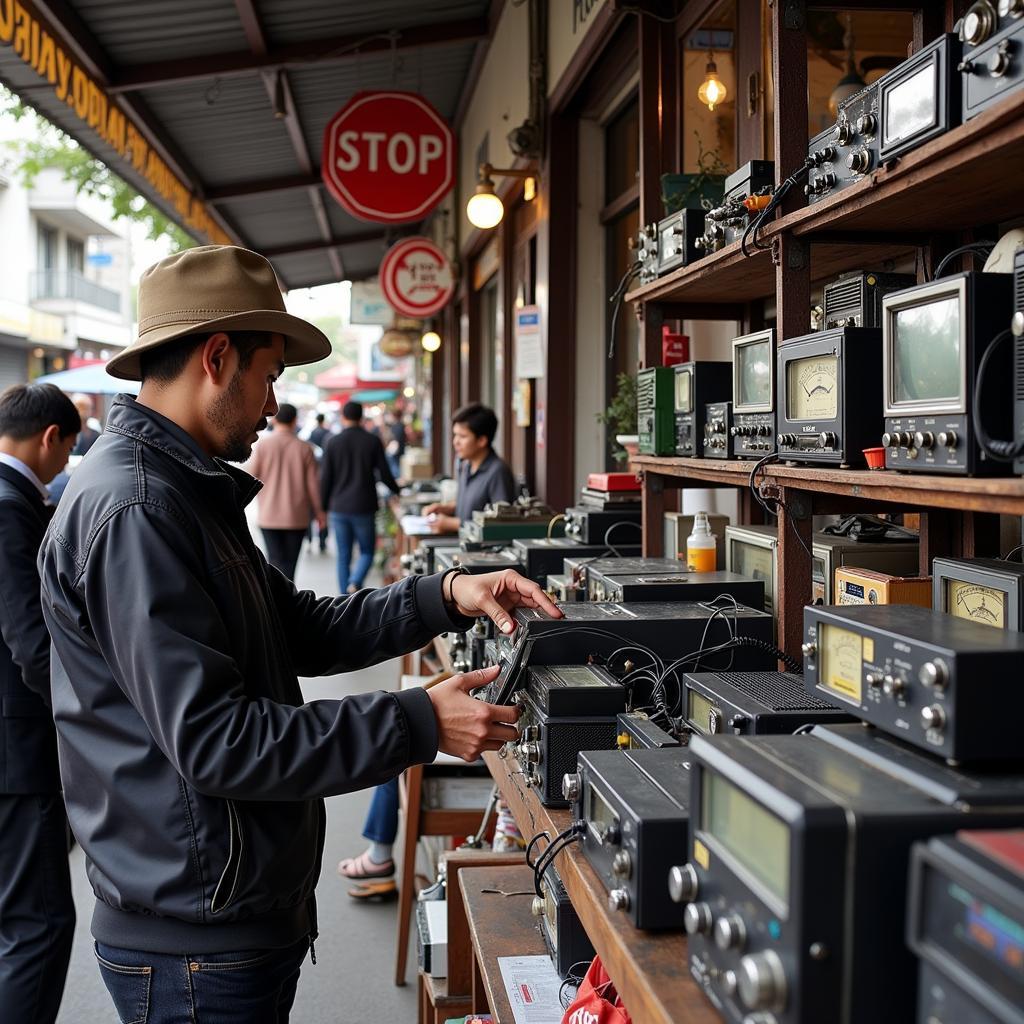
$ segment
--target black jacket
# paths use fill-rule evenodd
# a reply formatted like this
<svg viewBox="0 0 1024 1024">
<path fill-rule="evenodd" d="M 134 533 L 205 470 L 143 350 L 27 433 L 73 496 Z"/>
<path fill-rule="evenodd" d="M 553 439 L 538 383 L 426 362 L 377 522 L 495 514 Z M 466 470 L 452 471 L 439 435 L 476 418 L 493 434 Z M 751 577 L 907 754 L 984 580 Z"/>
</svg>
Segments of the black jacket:
<svg viewBox="0 0 1024 1024">
<path fill-rule="evenodd" d="M 322 506 L 328 511 L 353 515 L 375 513 L 379 507 L 375 482 L 378 477 L 395 495 L 400 491 L 387 462 L 383 446 L 379 438 L 358 426 L 351 426 L 328 439 L 321 467 Z"/>
<path fill-rule="evenodd" d="M 55 731 L 50 710 L 50 642 L 40 606 L 36 555 L 52 512 L 31 482 L 13 468 L 0 463 L 0 655 L 0 710 L 2 717 L 0 736 L 0 794 L 54 793 L 60 790 Z"/>
<path fill-rule="evenodd" d="M 86 854 L 89 877 L 98 899 L 92 934 L 109 944 L 161 952 L 209 952 L 286 946 L 316 929 L 313 891 L 320 871 L 325 819 L 322 797 L 376 784 L 436 755 L 436 723 L 429 697 L 422 689 L 304 703 L 296 676 L 337 673 L 379 662 L 421 646 L 437 633 L 467 624 L 452 622 L 444 607 L 438 577 L 414 579 L 347 598 L 317 599 L 271 568 L 253 544 L 242 510 L 261 485 L 243 471 L 208 458 L 181 429 L 127 396 L 119 396 L 101 438 L 73 475 L 40 552 L 43 606 L 55 649 L 52 688 L 65 797 L 72 827 Z"/>
</svg>

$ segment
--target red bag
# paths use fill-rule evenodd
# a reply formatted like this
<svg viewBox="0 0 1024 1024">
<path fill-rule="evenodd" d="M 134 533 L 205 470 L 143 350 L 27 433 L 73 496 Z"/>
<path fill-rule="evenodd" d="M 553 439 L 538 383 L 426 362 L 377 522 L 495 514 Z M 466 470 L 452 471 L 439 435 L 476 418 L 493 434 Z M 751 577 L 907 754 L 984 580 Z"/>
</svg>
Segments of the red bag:
<svg viewBox="0 0 1024 1024">
<path fill-rule="evenodd" d="M 578 990 L 576 997 L 566 1010 L 562 1019 L 562 1024 L 631 1024 L 631 1019 L 601 961 L 599 956 L 595 956 Z"/>
</svg>

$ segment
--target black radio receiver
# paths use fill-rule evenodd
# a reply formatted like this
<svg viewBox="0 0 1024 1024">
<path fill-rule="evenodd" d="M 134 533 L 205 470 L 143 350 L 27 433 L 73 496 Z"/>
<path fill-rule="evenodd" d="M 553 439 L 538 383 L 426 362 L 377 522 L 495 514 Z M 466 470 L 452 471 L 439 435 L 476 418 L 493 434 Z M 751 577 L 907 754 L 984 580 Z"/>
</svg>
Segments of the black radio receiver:
<svg viewBox="0 0 1024 1024">
<path fill-rule="evenodd" d="M 882 328 L 882 299 L 889 293 L 913 286 L 916 282 L 913 275 L 875 272 L 859 271 L 843 275 L 825 285 L 823 289 L 823 329 L 850 326 L 876 328 Z"/>
<path fill-rule="evenodd" d="M 1024 667 L 1024 634 L 994 629 L 925 608 L 907 605 L 807 606 L 804 610 L 804 680 L 807 690 L 848 709 L 859 718 L 945 759 L 965 762 L 1002 760 L 1021 756 L 1021 741 L 1018 723 L 1024 711 L 1024 687 L 1018 684 Z"/>
<path fill-rule="evenodd" d="M 934 558 L 933 562 L 932 591 L 932 608 L 954 616 L 997 628 L 1024 631 L 1024 564 L 998 559 L 972 559 Z"/>
<path fill-rule="evenodd" d="M 683 456 L 700 456 L 704 454 L 703 441 L 705 430 L 706 403 L 728 400 L 730 393 L 731 364 L 723 361 L 692 361 L 674 366 L 675 454 Z"/>
<path fill-rule="evenodd" d="M 616 745 L 622 749 L 647 749 L 681 746 L 681 739 L 655 724 L 644 711 L 622 712 L 618 716 L 618 732 L 616 738 Z"/>
<path fill-rule="evenodd" d="M 808 157 L 812 165 L 805 190 L 809 203 L 813 204 L 863 180 L 879 164 L 879 94 L 876 82 L 872 83 L 840 103 L 836 124 L 813 137 L 808 143 Z"/>
<path fill-rule="evenodd" d="M 980 0 L 971 5 L 961 22 L 959 35 L 963 46 L 963 59 L 958 69 L 962 74 L 962 111 L 964 121 L 972 118 L 1020 87 L 1024 81 L 1024 4 L 1019 0 Z"/>
<path fill-rule="evenodd" d="M 778 1024 L 904 1024 L 915 1020 L 916 984 L 914 960 L 904 942 L 908 865 L 912 842 L 965 827 L 1007 827 L 1024 823 L 1024 792 L 1016 803 L 944 801 L 818 738 L 819 725 L 810 735 L 691 737 L 690 861 L 670 871 L 671 897 L 684 904 L 690 972 L 729 1024 L 772 1021 Z"/>
<path fill-rule="evenodd" d="M 562 567 L 565 573 L 570 575 L 587 591 L 590 572 L 618 575 L 656 573 L 670 574 L 688 571 L 685 562 L 676 558 L 650 557 L 580 557 L 567 555 L 564 559 Z"/>
<path fill-rule="evenodd" d="M 555 970 L 564 980 L 575 965 L 588 965 L 595 956 L 595 952 L 566 891 L 553 861 L 545 869 L 539 884 L 541 895 L 533 898 L 531 913 L 538 918 L 538 926 Z"/>
<path fill-rule="evenodd" d="M 609 549 L 600 538 L 597 543 L 589 544 L 568 537 L 560 538 L 532 538 L 513 541 L 511 547 L 517 558 L 523 566 L 523 575 L 541 584 L 549 575 L 561 573 L 566 559 L 590 560 L 609 554 Z M 627 555 L 640 555 L 640 545 L 616 543 L 616 549 Z M 620 532 L 625 536 L 632 531 L 627 527 Z M 629 541 L 635 539 L 629 535 Z"/>
<path fill-rule="evenodd" d="M 614 533 L 609 538 L 618 547 L 621 540 L 636 541 L 641 535 L 641 506 L 639 501 L 625 503 L 617 503 L 608 509 L 599 509 L 583 504 L 567 508 L 565 514 L 565 535 L 584 544 L 596 545 L 603 543 L 608 531 L 614 529 Z"/>
<path fill-rule="evenodd" d="M 686 567 L 680 564 L 680 571 L 669 573 L 619 574 L 613 571 L 598 572 L 591 570 L 588 574 L 588 592 L 590 601 L 634 602 L 651 601 L 688 601 L 711 602 L 727 594 L 742 605 L 760 610 L 764 608 L 764 585 L 762 581 L 725 571 L 703 572 L 687 572 Z"/>
<path fill-rule="evenodd" d="M 733 422 L 731 428 L 733 455 L 738 458 L 759 459 L 775 450 L 775 329 L 768 329 L 733 339 L 732 345 L 732 406 Z"/>
<path fill-rule="evenodd" d="M 848 466 L 864 464 L 863 449 L 876 445 L 882 426 L 881 406 L 882 390 L 878 369 L 881 359 L 882 333 L 879 329 L 846 327 L 814 333 L 787 341 L 777 348 L 777 374 L 781 395 L 777 417 L 777 446 L 781 459 L 813 464 Z"/>
<path fill-rule="evenodd" d="M 733 458 L 733 406 L 731 401 L 719 401 L 706 404 L 705 411 L 703 454 L 705 458 L 728 459 Z"/>
<path fill-rule="evenodd" d="M 582 835 L 582 852 L 608 890 L 608 909 L 627 914 L 636 927 L 647 929 L 681 928 L 683 922 L 680 909 L 669 900 L 667 880 L 674 852 L 685 847 L 688 821 L 689 763 L 685 747 L 661 749 L 594 751 L 579 754 L 578 770 L 565 776 L 562 793 L 573 805 L 573 818 L 586 822 Z"/>
<path fill-rule="evenodd" d="M 972 1024 L 1024 1024 L 1024 830 L 968 831 L 915 844 L 912 851 L 907 932 L 907 943 L 920 959 L 917 1024 L 968 1022 Z"/>
</svg>

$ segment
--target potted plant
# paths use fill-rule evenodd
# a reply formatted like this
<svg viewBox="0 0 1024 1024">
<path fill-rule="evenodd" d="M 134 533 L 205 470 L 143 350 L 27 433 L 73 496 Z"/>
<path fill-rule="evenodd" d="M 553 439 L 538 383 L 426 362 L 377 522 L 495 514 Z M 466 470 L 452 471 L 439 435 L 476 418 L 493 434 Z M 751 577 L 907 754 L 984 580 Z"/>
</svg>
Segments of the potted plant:
<svg viewBox="0 0 1024 1024">
<path fill-rule="evenodd" d="M 683 208 L 710 209 L 720 204 L 724 194 L 724 185 L 728 170 L 722 159 L 718 149 L 704 151 L 699 133 L 695 132 L 698 147 L 697 168 L 696 173 L 678 174 L 662 174 L 661 179 L 661 193 L 666 216 Z"/>
<path fill-rule="evenodd" d="M 606 410 L 596 416 L 598 422 L 614 431 L 615 443 L 612 453 L 617 464 L 621 465 L 638 451 L 636 380 L 635 376 L 625 373 L 619 373 L 616 378 L 617 390 Z"/>
</svg>

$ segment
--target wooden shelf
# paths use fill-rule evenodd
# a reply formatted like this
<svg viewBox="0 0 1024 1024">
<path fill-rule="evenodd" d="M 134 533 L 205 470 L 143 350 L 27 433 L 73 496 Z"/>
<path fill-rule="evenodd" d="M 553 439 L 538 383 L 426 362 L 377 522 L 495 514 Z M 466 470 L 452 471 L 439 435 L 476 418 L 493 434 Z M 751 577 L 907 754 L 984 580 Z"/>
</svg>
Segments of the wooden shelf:
<svg viewBox="0 0 1024 1024">
<path fill-rule="evenodd" d="M 605 965 L 634 1021 L 650 1024 L 717 1024 L 719 1017 L 689 974 L 685 938 L 682 932 L 644 932 L 633 927 L 625 915 L 607 910 L 607 890 L 576 846 L 570 846 L 557 857 L 557 870 L 587 933 Z M 525 788 L 516 762 L 485 752 L 484 760 L 525 837 L 546 830 L 552 837 L 569 826 L 570 812 L 542 807 L 534 790 Z"/>
<path fill-rule="evenodd" d="M 1024 516 L 1024 479 L 1017 477 L 975 478 L 921 474 L 908 474 L 890 471 L 823 469 L 774 463 L 763 468 L 758 478 L 771 480 L 792 491 L 839 496 L 865 501 L 900 505 L 906 507 L 963 510 Z M 745 487 L 754 462 L 738 460 L 724 461 L 688 458 L 639 455 L 632 458 L 630 464 L 633 470 L 647 474 L 695 481 L 702 484 Z"/>
</svg>

